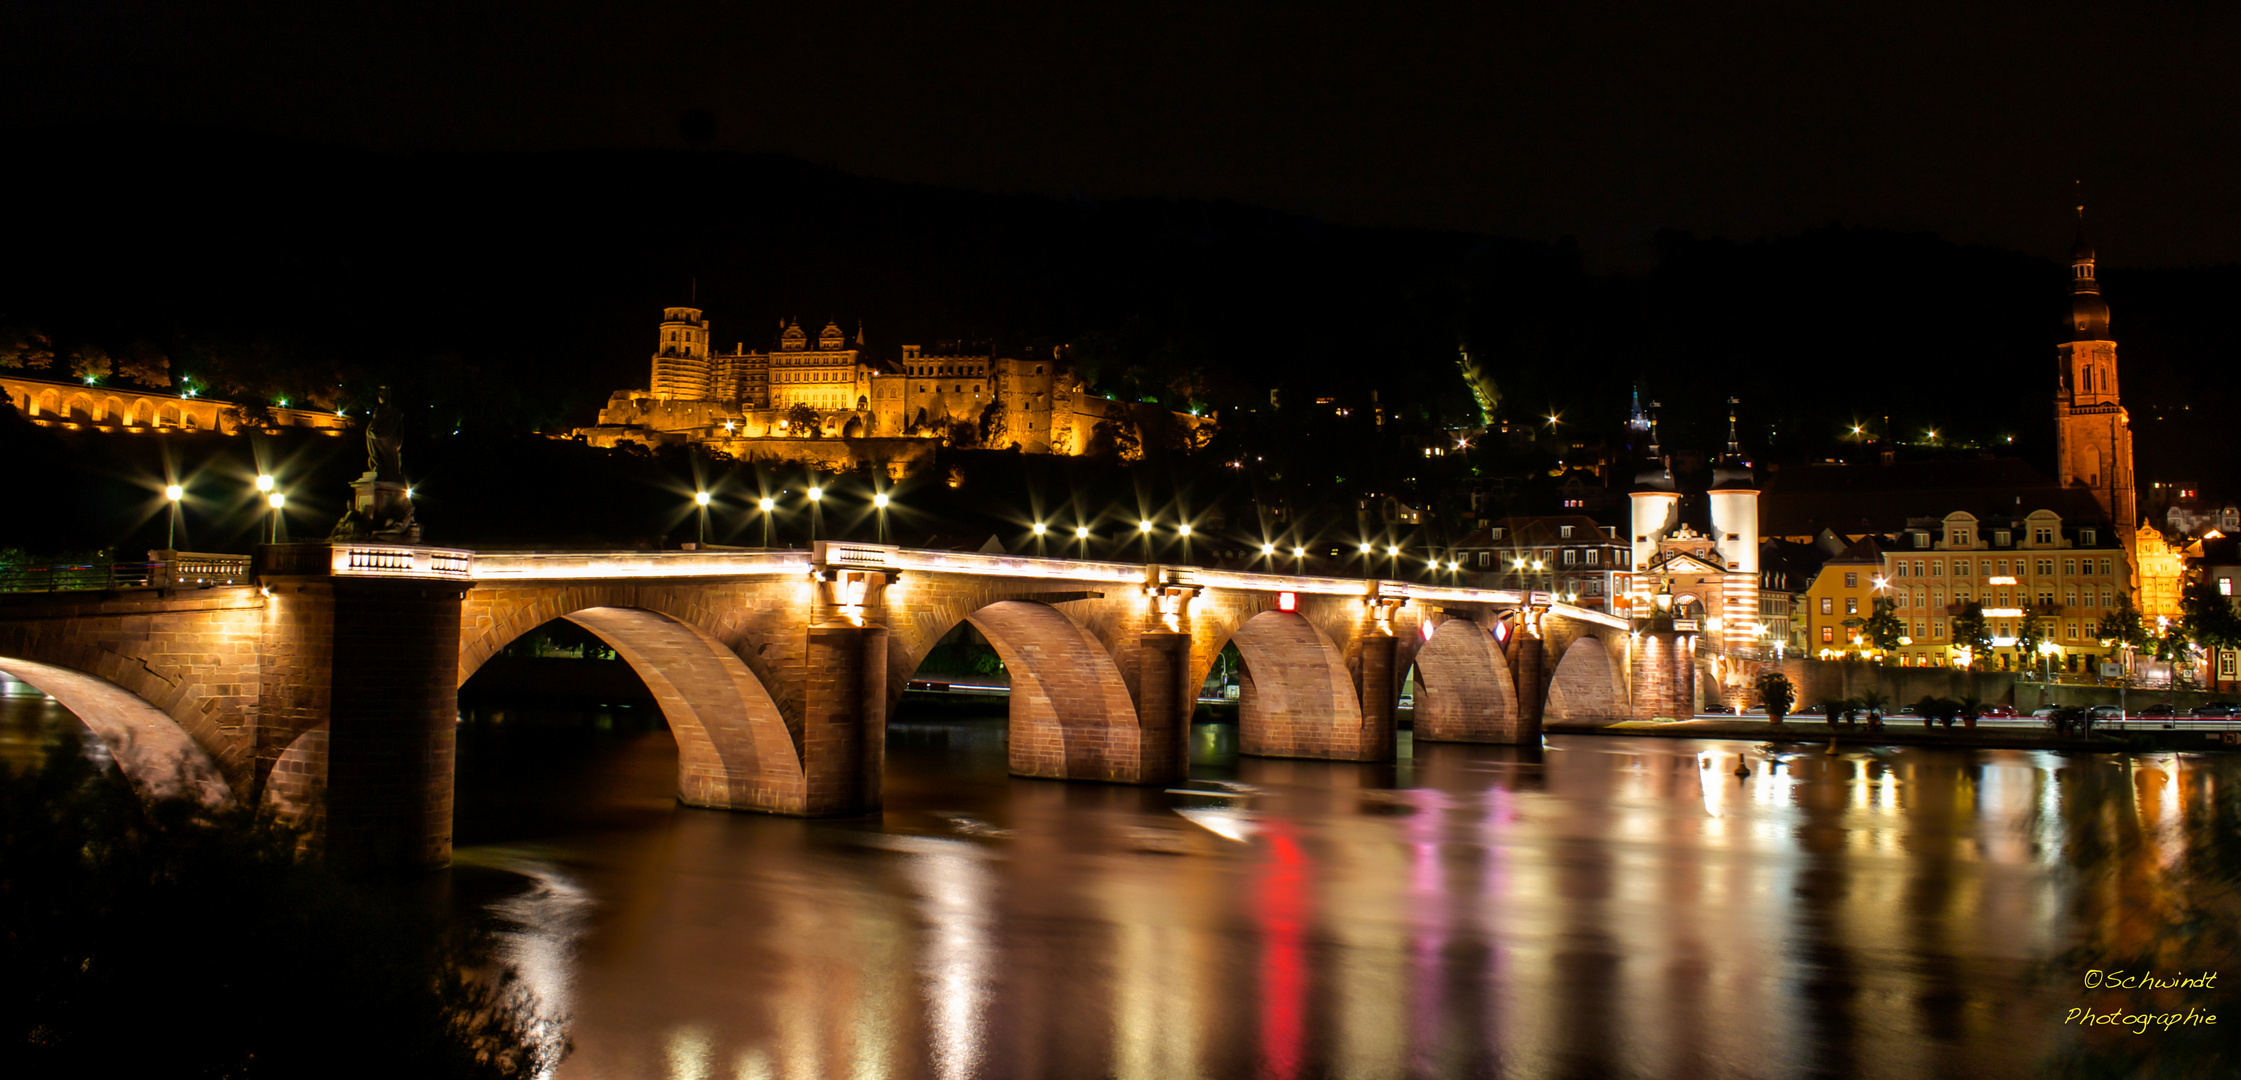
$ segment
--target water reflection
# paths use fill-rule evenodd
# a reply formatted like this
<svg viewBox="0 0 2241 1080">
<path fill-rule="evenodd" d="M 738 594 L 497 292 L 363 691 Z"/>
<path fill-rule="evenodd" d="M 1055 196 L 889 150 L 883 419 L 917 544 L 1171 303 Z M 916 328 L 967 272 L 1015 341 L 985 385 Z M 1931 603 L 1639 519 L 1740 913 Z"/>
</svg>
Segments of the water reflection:
<svg viewBox="0 0 2241 1080">
<path fill-rule="evenodd" d="M 619 725 L 470 732 L 461 741 L 458 897 L 501 921 L 508 955 L 546 1005 L 573 1018 L 564 1078 L 1551 1076 L 1911 1077 L 2024 1075 L 2049 1062 L 2090 1075 L 2127 1076 L 2148 1043 L 2062 1026 L 2070 1007 L 2145 1007 L 2174 995 L 2082 995 L 2076 980 L 2086 967 L 2214 968 L 2234 957 L 2237 757 L 2107 756 L 1885 748 L 1828 755 L 1819 747 L 1565 736 L 1542 751 L 1455 745 L 1404 746 L 1403 766 L 1235 759 L 1233 729 L 1194 731 L 1194 781 L 1169 791 L 1008 778 L 1000 716 L 898 722 L 890 738 L 886 813 L 875 819 L 809 822 L 678 808 L 668 735 Z M 2184 1063 L 2213 1036 L 2174 1031 L 2150 1048 Z M 15 703 L 7 737 L 56 721 L 29 699 Z"/>
</svg>

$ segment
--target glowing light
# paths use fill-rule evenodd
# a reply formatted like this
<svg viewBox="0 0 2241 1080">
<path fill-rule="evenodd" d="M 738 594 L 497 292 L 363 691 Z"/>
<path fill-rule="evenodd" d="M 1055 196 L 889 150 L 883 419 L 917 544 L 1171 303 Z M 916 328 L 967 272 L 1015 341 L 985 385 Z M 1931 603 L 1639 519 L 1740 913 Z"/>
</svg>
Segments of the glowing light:
<svg viewBox="0 0 2241 1080">
<path fill-rule="evenodd" d="M 1295 612 L 1297 607 L 1297 593 L 1290 591 L 1279 592 L 1277 599 L 1278 610 L 1285 612 Z"/>
<path fill-rule="evenodd" d="M 759 510 L 767 513 L 773 510 L 775 505 L 774 499 L 767 497 L 763 497 L 758 500 L 758 506 Z"/>
<path fill-rule="evenodd" d="M 886 509 L 890 504 L 890 496 L 885 493 L 879 493 L 874 496 L 873 503 L 876 509 Z M 1041 525 L 1037 525 L 1039 530 Z"/>
<path fill-rule="evenodd" d="M 274 491 L 268 497 L 268 502 L 270 507 L 276 510 L 283 508 L 286 500 L 284 493 Z"/>
<path fill-rule="evenodd" d="M 1886 587 L 1886 579 L 1881 575 L 1875 575 L 1872 580 L 1873 589 L 1880 590 Z"/>
<path fill-rule="evenodd" d="M 408 500 L 414 497 L 416 488 L 408 486 L 406 494 Z"/>
<path fill-rule="evenodd" d="M 1188 537 L 1192 535 L 1192 527 L 1187 523 L 1178 525 L 1178 535 L 1182 537 Z"/>
<path fill-rule="evenodd" d="M 712 498 L 710 493 L 706 491 L 700 491 L 695 494 L 694 500 L 697 505 L 704 508 L 710 505 Z"/>
<path fill-rule="evenodd" d="M 261 474 L 256 479 L 256 489 L 261 492 L 271 492 L 275 485 L 275 479 L 271 475 Z"/>
<path fill-rule="evenodd" d="M 1389 557 L 1399 557 L 1401 550 L 1397 545 L 1389 545 L 1387 548 L 1387 553 Z"/>
<path fill-rule="evenodd" d="M 1154 523 L 1149 520 L 1144 520 L 1139 522 L 1139 531 L 1147 534 L 1153 531 L 1154 527 Z"/>
<path fill-rule="evenodd" d="M 1541 560 L 1536 559 L 1531 564 L 1531 569 L 1535 571 L 1540 571 L 1545 567 Z"/>
<path fill-rule="evenodd" d="M 1078 526 L 1075 530 L 1074 536 L 1078 539 L 1087 539 L 1090 535 L 1090 531 L 1088 527 L 1084 526 Z"/>
<path fill-rule="evenodd" d="M 180 501 L 183 497 L 184 490 L 182 486 L 177 484 L 167 485 L 164 491 L 166 498 L 174 502 Z"/>
<path fill-rule="evenodd" d="M 1263 543 L 1260 548 L 1261 554 L 1265 556 L 1273 556 L 1276 551 L 1275 545 L 1271 543 Z"/>
<path fill-rule="evenodd" d="M 1038 537 L 1046 535 L 1047 531 L 1047 527 L 1045 523 L 1041 522 L 1034 522 L 1031 527 L 1032 534 Z"/>
<path fill-rule="evenodd" d="M 1419 629 L 1421 637 L 1429 642 L 1435 633 L 1435 628 L 1431 622 L 1427 621 L 1419 623 Z"/>
<path fill-rule="evenodd" d="M 811 486 L 806 493 L 810 501 L 817 502 L 821 500 L 823 493 L 823 488 L 816 486 Z"/>
<path fill-rule="evenodd" d="M 1367 555 L 1373 553 L 1373 545 L 1366 542 L 1359 545 L 1359 549 L 1361 554 Z"/>
<path fill-rule="evenodd" d="M 1303 558 L 1306 554 L 1305 548 L 1300 546 L 1294 546 L 1292 549 L 1292 555 L 1296 558 Z"/>
<path fill-rule="evenodd" d="M 1447 570 L 1454 573 L 1460 569 L 1460 565 L 1458 562 L 1450 560 L 1447 564 Z"/>
</svg>

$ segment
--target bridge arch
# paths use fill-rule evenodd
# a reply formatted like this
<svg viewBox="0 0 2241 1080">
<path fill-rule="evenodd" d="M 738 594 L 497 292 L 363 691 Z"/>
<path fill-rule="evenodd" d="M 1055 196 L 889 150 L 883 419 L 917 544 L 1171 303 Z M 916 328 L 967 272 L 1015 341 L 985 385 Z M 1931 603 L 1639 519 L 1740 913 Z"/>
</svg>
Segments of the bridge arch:
<svg viewBox="0 0 2241 1080">
<path fill-rule="evenodd" d="M 1628 694 L 1618 663 L 1609 655 L 1602 637 L 1584 633 L 1572 641 L 1564 650 L 1550 678 L 1544 708 L 1544 721 L 1627 719 L 1631 714 Z"/>
<path fill-rule="evenodd" d="M 235 794 L 214 759 L 170 715 L 137 694 L 109 680 L 67 667 L 9 656 L 0 656 L 0 671 L 41 690 L 61 703 L 108 748 L 120 771 L 137 792 L 149 799 L 186 796 L 213 808 L 234 804 Z"/>
<path fill-rule="evenodd" d="M 1440 622 L 1430 638 L 1415 653 L 1414 739 L 1421 741 L 1509 743 L 1517 741 L 1519 714 L 1518 695 L 1500 642 L 1489 629 L 1466 618 L 1450 618 Z"/>
<path fill-rule="evenodd" d="M 1354 680 L 1344 652 L 1310 620 L 1297 612 L 1261 611 L 1234 627 L 1223 644 L 1235 644 L 1240 658 L 1239 726 L 1241 752 L 1249 755 L 1350 760 L 1381 756 L 1384 752 L 1365 723 Z"/>
<path fill-rule="evenodd" d="M 602 589 L 547 589 L 516 597 L 495 618 L 487 605 L 482 614 L 488 623 L 462 632 L 458 684 L 463 685 L 489 658 L 517 637 L 556 619 L 565 619 L 596 635 L 628 663 L 656 700 L 679 749 L 679 800 L 697 806 L 802 813 L 807 805 L 801 718 L 782 711 L 766 684 L 733 648 L 697 622 L 643 603 L 652 596 L 610 595 Z M 470 606 L 466 620 L 472 625 L 477 614 Z"/>
</svg>

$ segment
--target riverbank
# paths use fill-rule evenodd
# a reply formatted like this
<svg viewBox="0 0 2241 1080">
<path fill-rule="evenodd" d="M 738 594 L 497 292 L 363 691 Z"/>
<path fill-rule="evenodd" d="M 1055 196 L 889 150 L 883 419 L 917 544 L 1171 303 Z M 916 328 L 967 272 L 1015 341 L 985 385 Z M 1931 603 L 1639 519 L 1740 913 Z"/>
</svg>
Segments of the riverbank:
<svg viewBox="0 0 2241 1080">
<path fill-rule="evenodd" d="M 1864 725 L 1832 725 L 1824 720 L 1793 717 L 1778 725 L 1762 720 L 1723 718 L 1668 721 L 1562 722 L 1545 724 L 1543 733 L 1707 739 L 1743 739 L 1758 741 L 1836 742 L 1839 746 L 1914 745 L 1966 748 L 2109 752 L 2127 752 L 2241 749 L 2241 745 L 2224 741 L 2234 733 L 2186 730 L 2103 732 L 2082 736 L 2031 726 L 1926 727 L 1918 720 L 1887 719 L 1881 731 L 1871 731 Z"/>
</svg>

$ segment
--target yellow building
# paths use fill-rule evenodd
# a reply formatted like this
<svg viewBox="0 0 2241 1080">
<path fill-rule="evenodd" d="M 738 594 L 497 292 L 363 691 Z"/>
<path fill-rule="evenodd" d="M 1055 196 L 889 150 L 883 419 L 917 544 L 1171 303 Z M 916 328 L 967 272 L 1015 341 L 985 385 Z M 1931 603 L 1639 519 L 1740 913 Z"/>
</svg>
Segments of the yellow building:
<svg viewBox="0 0 2241 1080">
<path fill-rule="evenodd" d="M 2142 524 L 2135 535 L 2134 549 L 2138 572 L 2138 607 L 2144 618 L 2152 620 L 2159 616 L 2177 619 L 2181 617 L 2180 597 L 2184 584 L 2186 550 L 2173 548 L 2158 529 L 2148 524 Z M 2198 543 L 2191 546 L 2193 553 L 2199 557 L 2201 547 Z"/>
<path fill-rule="evenodd" d="M 1840 654 L 1865 655 L 1873 650 L 1866 638 L 1865 623 L 1873 612 L 1872 604 L 1883 569 L 1883 554 L 1873 537 L 1864 538 L 1828 560 L 1807 589 L 1804 612 L 1792 612 L 1793 625 L 1803 625 L 1805 655 L 1834 659 Z"/>
<path fill-rule="evenodd" d="M 1910 666 L 1939 666 L 1960 660 L 1951 624 L 1969 602 L 1982 605 L 1997 667 L 2008 669 L 2043 667 L 2050 662 L 2058 670 L 2082 670 L 2110 650 L 2098 640 L 2097 625 L 2129 589 L 2129 566 L 2119 531 L 2101 522 L 2067 522 L 2053 510 L 2037 509 L 2020 518 L 1981 519 L 1964 511 L 1911 525 L 1883 555 L 1882 584 L 1905 628 L 1899 661 Z M 2042 639 L 2052 652 L 2021 656 L 2019 641 L 2027 615 L 2041 619 Z"/>
</svg>

